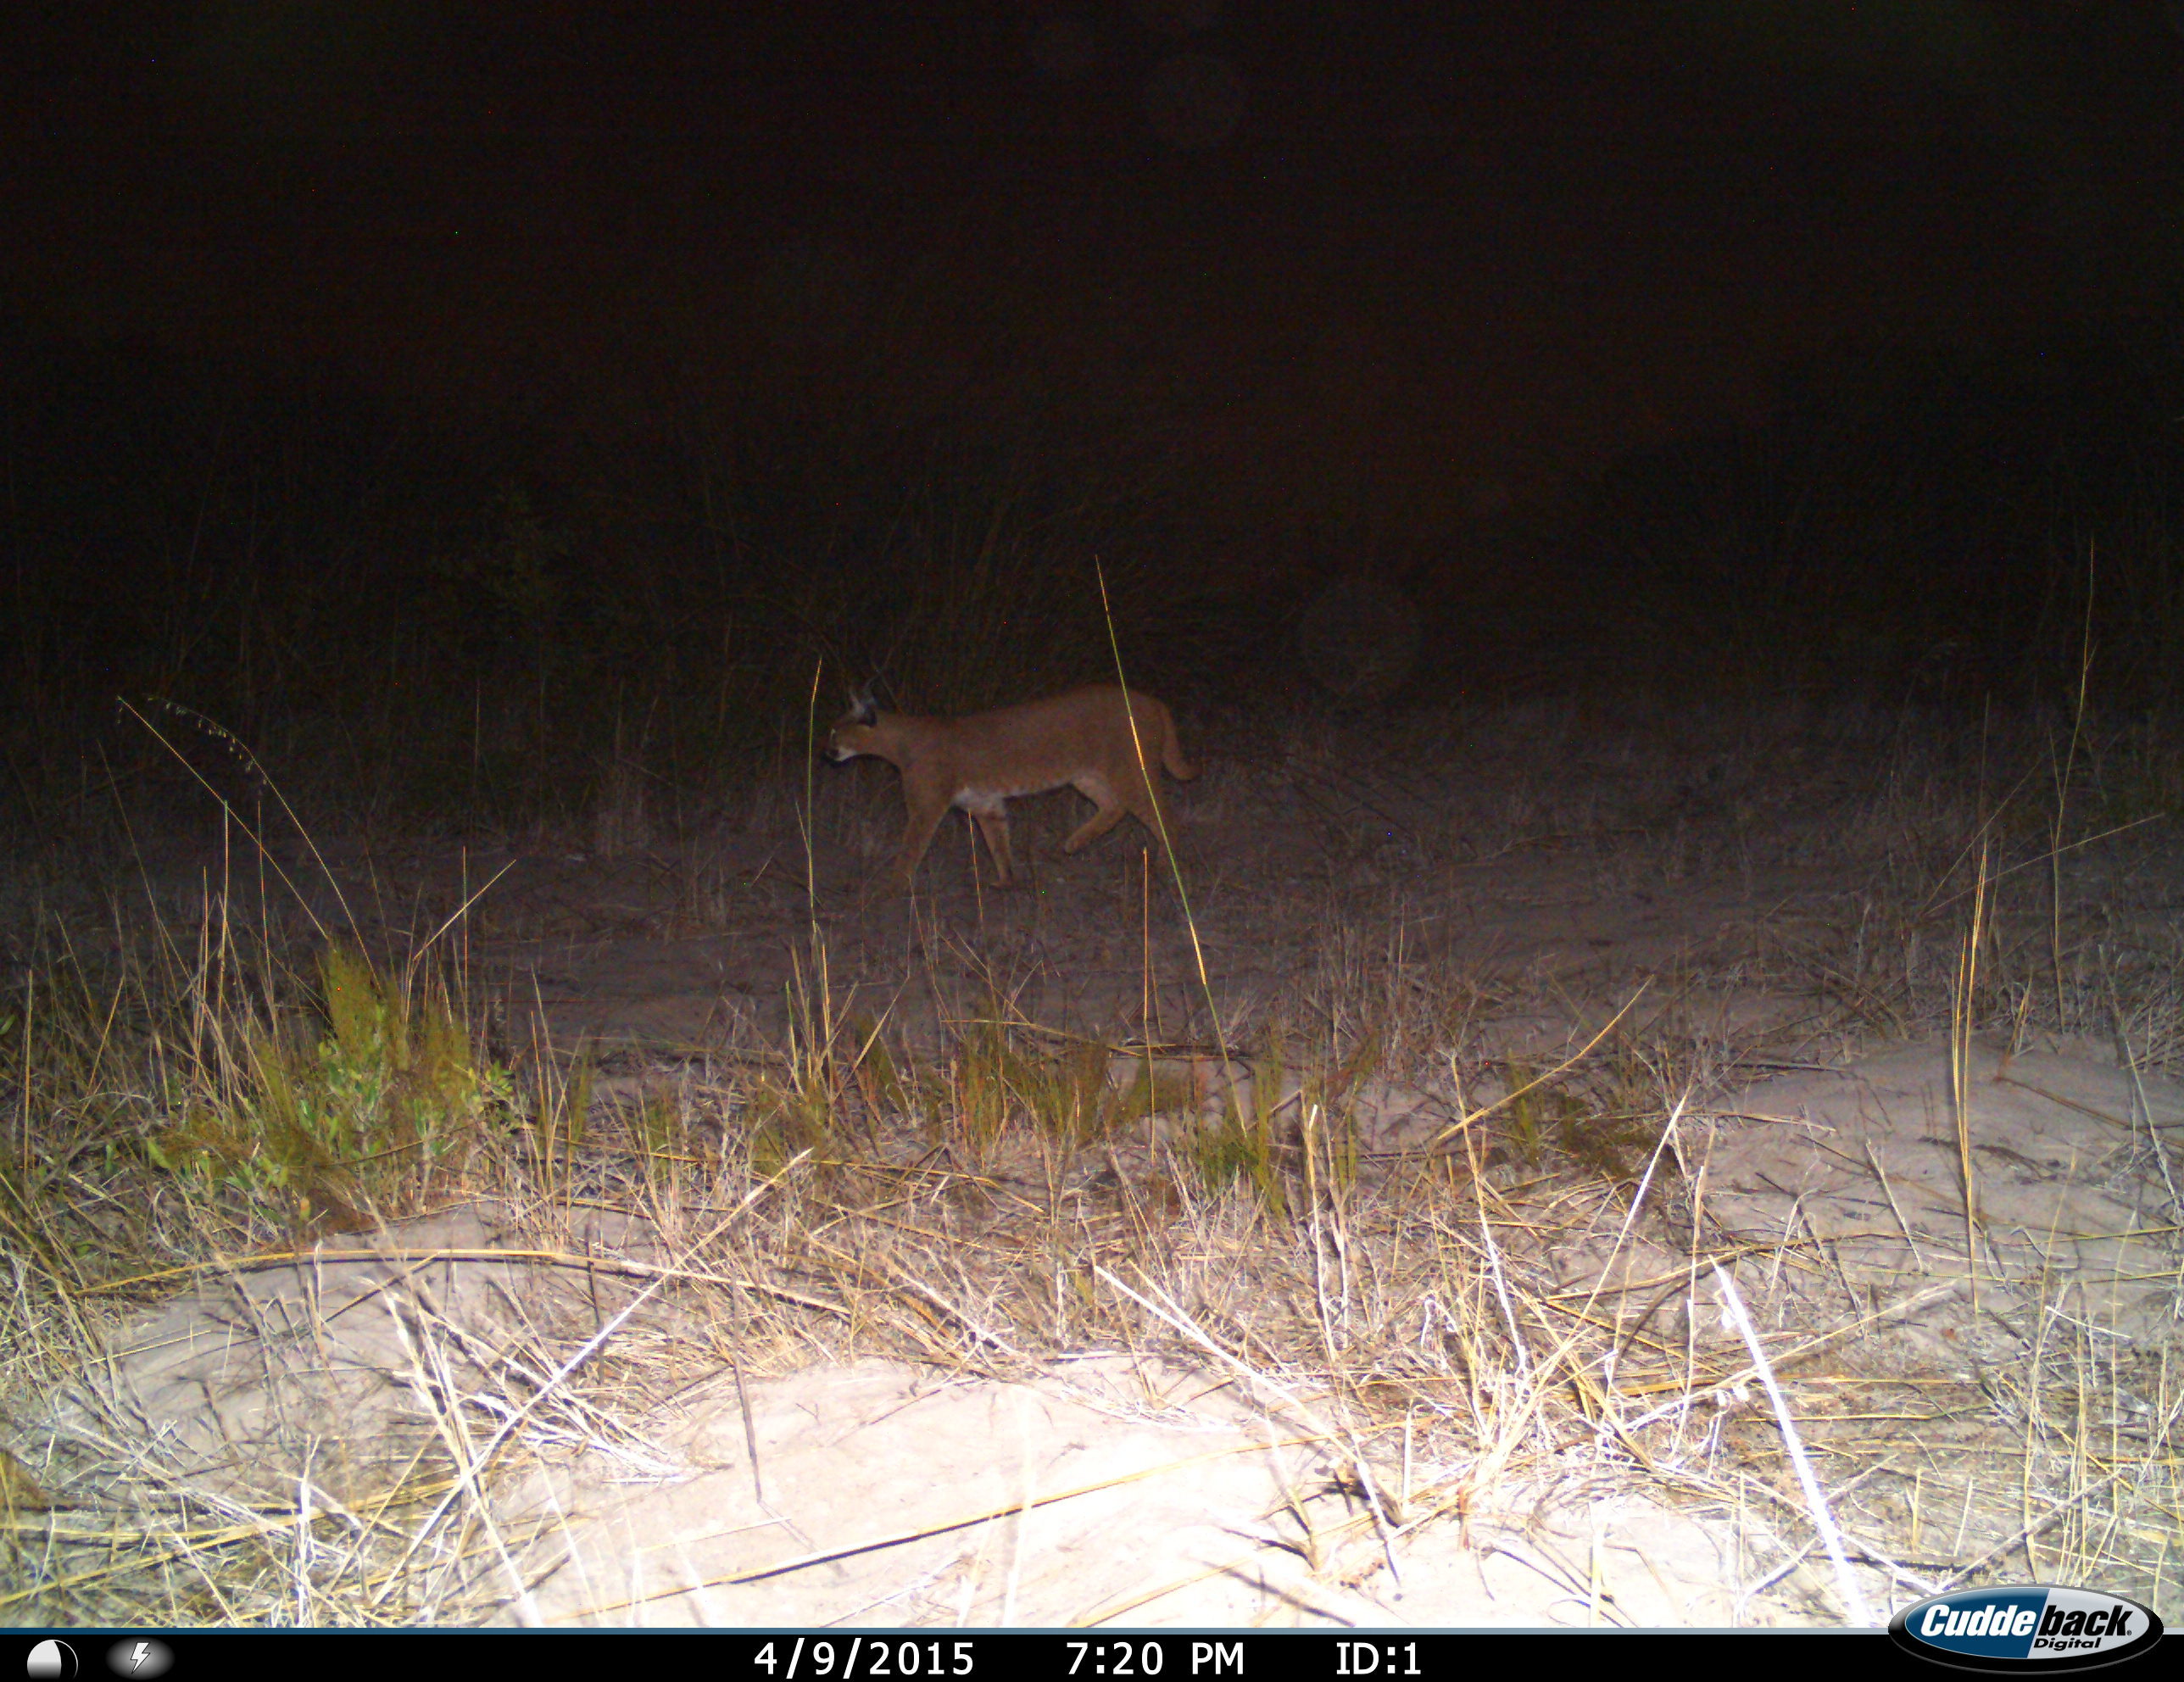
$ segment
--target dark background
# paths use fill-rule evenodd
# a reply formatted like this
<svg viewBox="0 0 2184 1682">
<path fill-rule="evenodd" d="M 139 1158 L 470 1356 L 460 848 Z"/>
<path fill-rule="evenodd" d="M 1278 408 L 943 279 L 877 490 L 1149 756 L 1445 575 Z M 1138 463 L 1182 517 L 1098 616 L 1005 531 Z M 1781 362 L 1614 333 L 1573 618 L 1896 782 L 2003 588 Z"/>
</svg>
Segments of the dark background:
<svg viewBox="0 0 2184 1682">
<path fill-rule="evenodd" d="M 1095 557 L 1126 664 L 1165 691 L 1310 698 L 1291 654 L 1334 579 L 1368 579 L 1422 632 L 1415 672 L 1384 705 L 1572 690 L 1978 702 L 2066 694 L 2092 631 L 2098 693 L 2114 705 L 2173 701 L 2184 634 L 2179 537 L 2184 8 L 1976 0 L 1669 0 L 1649 6 L 1106 0 L 1050 4 L 355 5 L 11 6 L 0 36 L 0 668 L 12 793 L 41 812 L 92 755 L 125 752 L 114 698 L 198 709 L 276 764 L 410 813 L 507 816 L 549 808 L 611 752 L 673 768 L 784 744 L 811 690 L 877 675 L 905 705 L 946 710 L 1113 671 Z"/>
</svg>

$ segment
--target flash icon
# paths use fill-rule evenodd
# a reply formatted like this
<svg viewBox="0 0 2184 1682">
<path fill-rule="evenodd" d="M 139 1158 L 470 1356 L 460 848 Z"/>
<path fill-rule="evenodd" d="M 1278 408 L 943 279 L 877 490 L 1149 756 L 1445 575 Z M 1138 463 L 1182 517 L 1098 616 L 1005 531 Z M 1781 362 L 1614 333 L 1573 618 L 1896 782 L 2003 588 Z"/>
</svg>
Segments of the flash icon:
<svg viewBox="0 0 2184 1682">
<path fill-rule="evenodd" d="M 139 1638 L 115 1642 L 107 1652 L 108 1670 L 118 1676 L 135 1679 L 136 1682 L 148 1682 L 166 1674 L 172 1665 L 172 1652 L 166 1644 L 158 1640 Z"/>
</svg>

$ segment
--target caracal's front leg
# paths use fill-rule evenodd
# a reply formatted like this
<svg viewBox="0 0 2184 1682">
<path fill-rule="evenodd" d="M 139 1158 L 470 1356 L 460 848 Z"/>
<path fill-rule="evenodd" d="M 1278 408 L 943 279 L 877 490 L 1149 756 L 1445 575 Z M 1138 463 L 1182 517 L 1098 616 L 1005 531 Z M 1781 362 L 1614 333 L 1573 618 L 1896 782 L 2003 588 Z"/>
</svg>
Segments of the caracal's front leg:
<svg viewBox="0 0 2184 1682">
<path fill-rule="evenodd" d="M 974 810 L 972 815 L 985 840 L 988 849 L 995 862 L 1000 885 L 1009 886 L 1014 875 L 1012 851 L 1008 820 L 1005 806 L 997 801 L 990 810 Z"/>
<path fill-rule="evenodd" d="M 908 820 L 893 874 L 894 882 L 900 891 L 908 892 L 911 885 L 917 868 L 929 848 L 935 832 L 950 808 L 947 802 L 914 799 L 905 788 L 905 797 L 909 805 Z"/>
</svg>

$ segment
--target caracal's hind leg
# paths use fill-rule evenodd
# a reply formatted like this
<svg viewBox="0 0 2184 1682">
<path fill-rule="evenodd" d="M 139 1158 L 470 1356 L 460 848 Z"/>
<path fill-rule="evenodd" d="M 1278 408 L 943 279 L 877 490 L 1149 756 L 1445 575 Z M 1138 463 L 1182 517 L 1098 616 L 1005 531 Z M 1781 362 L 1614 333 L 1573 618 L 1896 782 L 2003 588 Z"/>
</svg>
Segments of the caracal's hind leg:
<svg viewBox="0 0 2184 1682">
<path fill-rule="evenodd" d="M 1005 887 L 1011 882 L 1014 873 L 1009 825 L 1005 805 L 997 800 L 990 810 L 973 810 L 972 815 L 995 864 L 1000 883 Z"/>
<path fill-rule="evenodd" d="M 1152 833 L 1156 842 L 1164 847 L 1173 845 L 1177 838 L 1173 812 L 1161 785 L 1158 770 L 1155 767 L 1137 793 L 1139 799 L 1132 803 L 1134 813 Z"/>
<path fill-rule="evenodd" d="M 1145 827 L 1156 851 L 1164 853 L 1177 842 L 1173 817 L 1160 783 L 1156 766 L 1149 777 L 1141 778 L 1133 773 L 1125 785 L 1128 794 L 1128 810 Z"/>
<path fill-rule="evenodd" d="M 1065 843 L 1065 853 L 1073 854 L 1116 826 L 1129 810 L 1105 777 L 1095 774 L 1088 774 L 1073 780 L 1072 786 L 1097 806 L 1095 814 L 1070 835 Z"/>
</svg>

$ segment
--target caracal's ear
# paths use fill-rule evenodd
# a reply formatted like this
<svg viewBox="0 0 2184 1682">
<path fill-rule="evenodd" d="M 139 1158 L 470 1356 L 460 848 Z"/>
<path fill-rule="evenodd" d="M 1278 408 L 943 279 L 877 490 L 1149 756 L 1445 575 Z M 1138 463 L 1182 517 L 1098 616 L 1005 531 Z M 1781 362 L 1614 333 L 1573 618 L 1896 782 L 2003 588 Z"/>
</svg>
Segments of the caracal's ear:
<svg viewBox="0 0 2184 1682">
<path fill-rule="evenodd" d="M 865 690 L 851 692 L 848 717 L 850 722 L 867 727 L 876 722 L 878 714 L 877 704 L 868 686 Z"/>
</svg>

